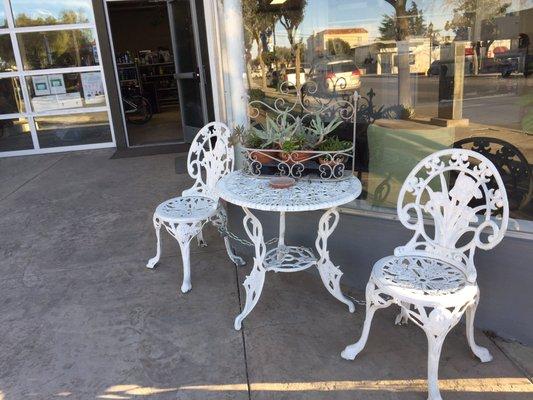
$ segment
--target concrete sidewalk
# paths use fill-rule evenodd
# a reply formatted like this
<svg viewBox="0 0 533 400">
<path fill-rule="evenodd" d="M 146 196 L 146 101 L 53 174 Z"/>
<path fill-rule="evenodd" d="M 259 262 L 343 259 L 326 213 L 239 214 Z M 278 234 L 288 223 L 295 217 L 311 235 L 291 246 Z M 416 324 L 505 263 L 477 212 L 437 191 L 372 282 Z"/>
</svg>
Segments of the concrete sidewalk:
<svg viewBox="0 0 533 400">
<path fill-rule="evenodd" d="M 252 264 L 237 269 L 230 263 L 215 229 L 209 227 L 204 234 L 210 246 L 201 249 L 192 244 L 193 291 L 184 295 L 178 290 L 181 282 L 181 261 L 177 244 L 163 232 L 163 255 L 158 269 L 151 271 L 143 266 L 155 251 L 155 238 L 151 222 L 154 206 L 191 184 L 188 176 L 175 174 L 175 155 L 165 155 L 110 160 L 112 149 L 74 153 L 0 159 L 0 385 L 0 399 L 304 399 L 426 399 L 426 340 L 422 331 L 414 326 L 394 327 L 394 308 L 377 312 L 366 349 L 353 363 L 341 359 L 340 351 L 359 336 L 364 315 L 364 307 L 358 306 L 355 314 L 349 314 L 344 306 L 329 295 L 315 275 L 305 273 L 268 275 L 261 301 L 245 321 L 242 333 L 233 330 L 233 319 L 239 312 L 243 296 L 242 283 Z M 532 399 L 533 389 L 530 375 L 530 349 L 492 339 L 477 331 L 477 341 L 491 350 L 495 360 L 483 365 L 470 353 L 461 325 L 448 336 L 441 359 L 441 386 L 444 399 Z M 349 295 L 362 300 L 363 294 L 345 289 Z"/>
</svg>

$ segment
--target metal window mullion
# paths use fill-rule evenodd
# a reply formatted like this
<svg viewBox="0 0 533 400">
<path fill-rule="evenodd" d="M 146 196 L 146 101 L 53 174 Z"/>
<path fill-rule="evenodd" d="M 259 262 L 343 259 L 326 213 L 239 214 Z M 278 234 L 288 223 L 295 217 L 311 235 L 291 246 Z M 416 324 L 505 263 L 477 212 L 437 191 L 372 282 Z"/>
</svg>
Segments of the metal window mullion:
<svg viewBox="0 0 533 400">
<path fill-rule="evenodd" d="M 11 71 L 9 72 L 0 72 L 0 79 L 16 77 L 17 77 L 21 74 L 17 71 Z"/>
<path fill-rule="evenodd" d="M 94 27 L 95 23 L 78 23 L 76 24 L 69 24 L 47 25 L 43 25 L 20 27 L 13 27 L 14 33 L 47 32 L 52 31 L 73 30 L 90 29 Z"/>
<path fill-rule="evenodd" d="M 118 95 L 120 103 L 120 114 L 125 135 L 126 143 L 127 148 L 132 147 L 132 144 L 130 144 L 128 132 L 125 115 L 123 108 L 123 104 L 122 93 L 119 76 L 115 50 L 113 40 L 113 34 L 109 12 L 109 5 L 110 1 L 104 1 L 104 10 L 106 22 L 107 32 L 108 30 L 109 43 L 111 48 L 111 52 L 113 67 L 113 74 L 115 78 L 117 86 L 118 91 Z M 112 121 L 110 116 L 110 125 Z M 111 106 L 108 104 L 109 108 Z"/>
<path fill-rule="evenodd" d="M 100 44 L 97 30 L 96 25 L 92 28 L 93 30 L 93 35 L 95 42 L 98 55 L 98 65 L 100 68 L 100 72 L 103 85 L 104 89 L 104 93 L 109 124 L 111 132 L 112 138 L 112 142 L 116 145 L 115 133 L 111 115 L 109 98 L 107 85 L 104 72 L 103 70 L 102 57 L 100 49 Z M 93 20 L 95 20 L 94 11 L 94 7 L 91 7 L 93 14 Z"/>
<path fill-rule="evenodd" d="M 15 119 L 25 118 L 25 115 L 21 113 L 11 113 L 9 114 L 0 114 L 0 120 Z"/>
<path fill-rule="evenodd" d="M 107 106 L 102 106 L 100 107 L 90 107 L 86 108 L 82 107 L 77 108 L 57 109 L 35 112 L 30 112 L 29 115 L 36 118 L 48 116 L 72 115 L 79 114 L 105 112 L 106 112 L 108 108 Z"/>
<path fill-rule="evenodd" d="M 9 0 L 4 0 L 4 8 L 9 29 L 13 52 L 17 68 L 17 73 L 24 103 L 25 111 L 23 114 L 27 120 L 30 130 L 33 146 L 35 150 L 41 149 L 40 148 L 34 122 L 32 117 L 27 115 L 31 110 L 31 106 L 29 98 L 29 93 L 27 89 L 26 81 L 24 75 L 22 59 L 14 27 L 14 20 L 10 2 Z"/>
<path fill-rule="evenodd" d="M 62 146 L 46 148 L 38 149 L 37 150 L 33 149 L 19 150 L 0 152 L 0 158 L 18 156 L 31 155 L 44 154 L 57 153 L 80 150 L 99 149 L 115 147 L 115 145 L 111 142 L 100 142 L 102 143 L 86 144 L 82 145 Z"/>
<path fill-rule="evenodd" d="M 97 72 L 101 70 L 101 65 L 96 65 L 94 66 L 68 67 L 55 68 L 45 69 L 31 70 L 23 71 L 24 76 L 46 75 L 51 74 L 56 74 L 89 72 Z"/>
</svg>

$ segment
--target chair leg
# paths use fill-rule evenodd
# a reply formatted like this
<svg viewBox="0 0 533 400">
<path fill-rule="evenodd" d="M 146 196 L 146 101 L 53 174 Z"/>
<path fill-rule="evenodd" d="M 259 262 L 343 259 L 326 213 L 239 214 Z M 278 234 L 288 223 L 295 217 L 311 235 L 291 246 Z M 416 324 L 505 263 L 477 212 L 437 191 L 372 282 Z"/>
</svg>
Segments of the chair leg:
<svg viewBox="0 0 533 400">
<path fill-rule="evenodd" d="M 438 372 L 440 357 L 441 352 L 443 343 L 446 335 L 439 336 L 435 336 L 427 333 L 428 345 L 428 376 L 427 380 L 428 388 L 428 400 L 442 400 L 439 389 L 438 384 Z"/>
<path fill-rule="evenodd" d="M 208 245 L 203 236 L 203 231 L 201 230 L 196 236 L 198 247 L 207 247 L 207 245 Z"/>
<path fill-rule="evenodd" d="M 178 240 L 180 246 L 182 259 L 183 269 L 183 281 L 181 287 L 182 293 L 186 293 L 192 289 L 191 279 L 190 264 L 190 240 Z"/>
<path fill-rule="evenodd" d="M 401 325 L 408 324 L 409 318 L 407 310 L 408 310 L 410 306 L 409 303 L 402 302 L 403 307 L 400 307 L 400 311 L 397 315 L 395 320 L 395 324 L 397 325 Z"/>
<path fill-rule="evenodd" d="M 477 308 L 479 300 L 479 289 L 475 301 L 470 305 L 468 307 L 466 311 L 466 334 L 468 342 L 473 353 L 483 362 L 490 362 L 493 358 L 488 349 L 477 345 L 475 342 L 474 333 L 474 323 L 475 315 Z"/>
<path fill-rule="evenodd" d="M 161 225 L 161 221 L 154 215 L 153 219 L 154 229 L 155 229 L 157 242 L 156 247 L 156 255 L 148 261 L 146 267 L 152 269 L 156 266 L 160 259 L 161 251 L 161 240 L 160 235 Z"/>
<path fill-rule="evenodd" d="M 355 343 L 346 347 L 341 353 L 341 357 L 347 360 L 354 360 L 357 355 L 362 351 L 366 344 L 368 338 L 372 320 L 375 313 L 378 309 L 388 307 L 391 303 L 382 299 L 376 291 L 376 285 L 371 281 L 367 283 L 365 295 L 366 299 L 366 311 L 363 329 L 360 339 Z"/>
<path fill-rule="evenodd" d="M 229 240 L 227 229 L 227 216 L 226 211 L 224 207 L 219 207 L 217 214 L 211 219 L 212 224 L 220 231 L 224 238 L 225 247 L 229 258 L 236 266 L 243 266 L 246 264 L 243 258 L 236 255 L 233 249 Z"/>
<path fill-rule="evenodd" d="M 428 376 L 427 380 L 428 388 L 428 400 L 442 400 L 438 385 L 438 371 L 441 352 L 443 343 L 448 333 L 460 320 L 462 312 L 458 311 L 461 308 L 457 306 L 453 312 L 445 308 L 437 307 L 427 314 L 423 306 L 419 306 L 415 305 L 415 310 L 418 310 L 417 317 L 421 323 L 420 326 L 425 331 L 428 342 Z"/>
<path fill-rule="evenodd" d="M 229 240 L 228 236 L 225 236 L 224 239 L 225 246 L 228 256 L 233 263 L 237 266 L 244 266 L 246 263 L 242 257 L 236 255 L 233 249 Z"/>
<path fill-rule="evenodd" d="M 190 259 L 190 243 L 193 238 L 199 234 L 205 221 L 201 221 L 193 223 L 182 223 L 164 224 L 167 230 L 177 241 L 180 247 L 182 257 L 183 271 L 183 281 L 181 287 L 181 291 L 185 293 L 191 290 L 192 286 L 191 282 Z"/>
</svg>

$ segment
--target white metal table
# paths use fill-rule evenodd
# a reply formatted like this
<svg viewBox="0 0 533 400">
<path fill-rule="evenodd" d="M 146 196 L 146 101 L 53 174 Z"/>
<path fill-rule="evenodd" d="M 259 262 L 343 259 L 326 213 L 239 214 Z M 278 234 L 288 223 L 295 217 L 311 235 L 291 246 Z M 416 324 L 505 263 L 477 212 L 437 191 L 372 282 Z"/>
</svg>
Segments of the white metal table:
<svg viewBox="0 0 533 400">
<path fill-rule="evenodd" d="M 328 240 L 338 224 L 339 218 L 337 207 L 354 200 L 361 194 L 361 182 L 353 176 L 345 179 L 328 181 L 301 179 L 293 186 L 287 189 L 274 189 L 269 186 L 269 179 L 253 176 L 240 171 L 235 171 L 220 179 L 217 185 L 217 194 L 228 202 L 242 207 L 245 213 L 243 221 L 245 231 L 253 243 L 255 250 L 254 264 L 251 273 L 245 278 L 246 303 L 241 313 L 236 317 L 234 325 L 236 330 L 241 329 L 243 319 L 250 313 L 259 300 L 267 271 L 284 272 L 295 272 L 316 266 L 326 289 L 336 298 L 348 306 L 351 313 L 356 309 L 353 302 L 343 295 L 340 288 L 340 280 L 342 273 L 339 267 L 334 265 L 330 259 L 327 247 Z M 318 258 L 311 249 L 299 246 L 290 246 L 285 244 L 285 212 L 296 212 L 320 210 L 326 210 L 319 221 L 317 238 L 315 242 Z M 250 209 L 279 212 L 279 236 L 276 247 L 267 251 L 262 226 L 258 218 L 251 213 Z"/>
</svg>

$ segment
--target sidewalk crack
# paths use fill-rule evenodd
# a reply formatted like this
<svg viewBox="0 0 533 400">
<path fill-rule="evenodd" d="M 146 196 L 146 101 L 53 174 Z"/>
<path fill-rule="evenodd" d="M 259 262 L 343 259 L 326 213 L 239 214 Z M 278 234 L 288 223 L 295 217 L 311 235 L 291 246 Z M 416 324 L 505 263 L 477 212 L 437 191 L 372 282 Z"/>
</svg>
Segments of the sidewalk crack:
<svg viewBox="0 0 533 400">
<path fill-rule="evenodd" d="M 15 193 L 19 190 L 24 186 L 43 174 L 44 173 L 49 170 L 59 162 L 66 158 L 68 155 L 67 153 L 60 158 L 42 170 L 32 177 L 27 180 L 15 189 L 0 199 L 0 203 Z"/>
</svg>

